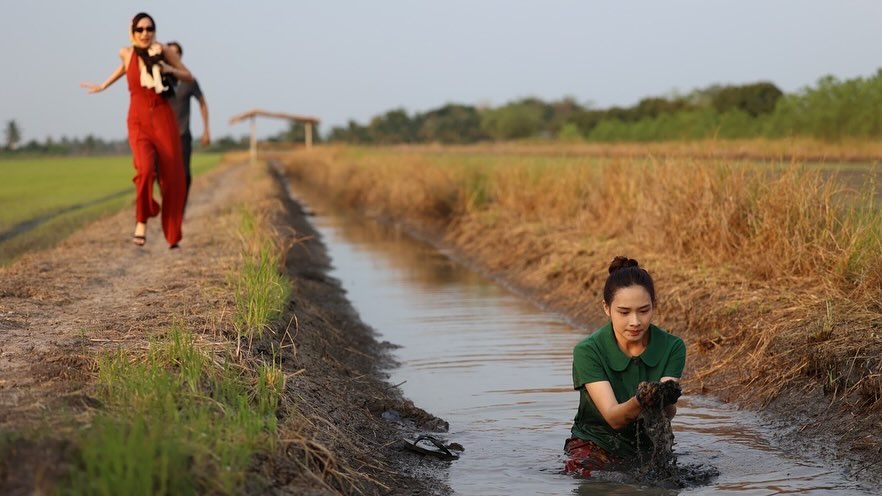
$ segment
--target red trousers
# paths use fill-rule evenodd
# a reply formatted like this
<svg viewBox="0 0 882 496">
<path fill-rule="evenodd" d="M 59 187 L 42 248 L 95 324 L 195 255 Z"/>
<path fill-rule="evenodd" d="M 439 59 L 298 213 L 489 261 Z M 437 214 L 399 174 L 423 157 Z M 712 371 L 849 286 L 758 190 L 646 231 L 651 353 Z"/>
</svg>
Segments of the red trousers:
<svg viewBox="0 0 882 496">
<path fill-rule="evenodd" d="M 150 89 L 140 86 L 138 58 L 134 53 L 130 59 L 127 76 L 131 98 L 127 121 L 129 142 L 132 153 L 135 172 L 134 181 L 136 192 L 136 220 L 143 223 L 161 213 L 162 230 L 168 243 L 175 246 L 182 238 L 182 224 L 187 191 L 183 159 L 176 117 L 167 100 Z M 153 185 L 157 172 L 162 201 L 162 207 L 153 197 Z"/>
<path fill-rule="evenodd" d="M 565 442 L 565 451 L 568 456 L 567 460 L 565 461 L 564 472 L 568 474 L 574 474 L 586 478 L 590 478 L 593 470 L 601 470 L 619 461 L 618 459 L 608 453 L 593 442 L 572 437 Z"/>
<path fill-rule="evenodd" d="M 177 244 L 182 238 L 182 225 L 186 192 L 186 184 L 180 140 L 174 112 L 165 101 L 148 110 L 145 115 L 129 118 L 129 143 L 132 151 L 135 174 L 133 180 L 136 191 L 136 222 L 147 222 L 148 218 L 161 214 L 162 229 L 167 241 L 171 245 Z M 163 204 L 161 208 L 153 196 L 155 175 L 158 171 L 159 185 Z"/>
</svg>

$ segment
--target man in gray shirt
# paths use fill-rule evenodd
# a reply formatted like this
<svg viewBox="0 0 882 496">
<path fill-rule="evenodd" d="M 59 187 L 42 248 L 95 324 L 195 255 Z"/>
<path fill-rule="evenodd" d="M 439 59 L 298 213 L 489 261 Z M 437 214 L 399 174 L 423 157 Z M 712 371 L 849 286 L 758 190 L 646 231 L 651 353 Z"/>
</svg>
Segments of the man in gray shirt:
<svg viewBox="0 0 882 496">
<path fill-rule="evenodd" d="M 191 82 L 178 82 L 175 88 L 175 95 L 169 101 L 177 117 L 181 139 L 186 178 L 187 196 L 192 182 L 191 169 L 192 139 L 189 123 L 190 117 L 190 99 L 194 97 L 198 100 L 203 123 L 203 133 L 200 141 L 203 146 L 210 144 L 210 133 L 207 102 L 196 79 Z M 176 42 L 169 42 L 168 46 L 177 52 L 178 56 L 182 56 L 182 46 Z"/>
</svg>

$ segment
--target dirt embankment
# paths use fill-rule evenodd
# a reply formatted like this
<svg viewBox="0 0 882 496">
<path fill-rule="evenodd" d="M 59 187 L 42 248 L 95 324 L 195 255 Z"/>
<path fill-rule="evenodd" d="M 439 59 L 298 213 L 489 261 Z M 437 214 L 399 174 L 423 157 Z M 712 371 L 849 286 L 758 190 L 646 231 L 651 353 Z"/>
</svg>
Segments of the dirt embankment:
<svg viewBox="0 0 882 496">
<path fill-rule="evenodd" d="M 286 325 L 294 343 L 279 356 L 288 377 L 278 443 L 255 460 L 245 488 L 249 492 L 280 494 L 323 494 L 363 492 L 369 494 L 438 494 L 446 492 L 436 479 L 444 464 L 399 450 L 398 439 L 444 428 L 444 422 L 416 408 L 383 379 L 382 367 L 390 364 L 387 346 L 377 342 L 349 305 L 339 284 L 327 275 L 328 263 L 324 248 L 297 205 L 287 199 L 279 182 L 264 168 L 228 163 L 197 180 L 191 193 L 181 249 L 169 251 L 155 221 L 150 224 L 146 246 L 138 249 L 129 242 L 133 224 L 129 210 L 93 223 L 49 251 L 30 254 L 0 271 L 0 493 L 29 494 L 62 486 L 77 461 L 76 435 L 102 407 L 94 388 L 96 356 L 119 349 L 136 354 L 176 323 L 196 333 L 202 346 L 234 346 L 229 310 L 235 305 L 229 278 L 241 262 L 241 243 L 235 231 L 237 204 L 262 204 L 266 215 L 289 243 L 284 269 L 293 281 L 293 296 L 277 335 L 282 335 Z M 268 342 L 255 342 L 250 349 L 249 360 L 272 360 Z M 402 420 L 388 423 L 381 418 L 388 409 L 400 412 Z"/>
<path fill-rule="evenodd" d="M 383 162 L 361 167 L 321 151 L 287 156 L 286 169 L 292 177 L 322 189 L 354 207 L 398 223 L 452 252 L 468 263 L 541 304 L 584 325 L 602 318 L 601 305 L 605 269 L 614 255 L 625 254 L 636 258 L 653 273 L 661 300 L 656 322 L 684 338 L 690 350 L 684 381 L 688 393 L 708 394 L 758 411 L 780 427 L 780 443 L 792 449 L 846 466 L 846 471 L 855 478 L 882 484 L 882 339 L 882 318 L 870 308 L 862 308 L 840 294 L 801 278 L 757 280 L 733 268 L 671 257 L 662 240 L 628 242 L 622 239 L 592 237 L 590 232 L 538 222 L 525 222 L 517 213 L 509 215 L 502 208 L 454 213 L 447 203 L 438 208 L 402 207 L 404 197 L 416 201 L 433 193 L 420 189 L 423 178 L 442 173 L 426 165 L 418 179 L 392 167 L 382 175 Z"/>
</svg>

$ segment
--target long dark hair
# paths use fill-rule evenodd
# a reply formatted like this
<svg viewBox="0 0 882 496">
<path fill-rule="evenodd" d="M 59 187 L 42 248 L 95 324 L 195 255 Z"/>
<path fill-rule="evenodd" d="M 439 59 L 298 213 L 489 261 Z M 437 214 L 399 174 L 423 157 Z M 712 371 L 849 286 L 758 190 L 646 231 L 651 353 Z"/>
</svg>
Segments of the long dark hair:
<svg viewBox="0 0 882 496">
<path fill-rule="evenodd" d="M 648 293 L 654 306 L 656 302 L 656 295 L 653 280 L 648 271 L 640 267 L 637 260 L 621 256 L 616 256 L 609 266 L 609 275 L 604 286 L 603 293 L 603 297 L 605 305 L 611 305 L 612 300 L 618 290 L 624 288 L 636 285 L 642 286 Z"/>
</svg>

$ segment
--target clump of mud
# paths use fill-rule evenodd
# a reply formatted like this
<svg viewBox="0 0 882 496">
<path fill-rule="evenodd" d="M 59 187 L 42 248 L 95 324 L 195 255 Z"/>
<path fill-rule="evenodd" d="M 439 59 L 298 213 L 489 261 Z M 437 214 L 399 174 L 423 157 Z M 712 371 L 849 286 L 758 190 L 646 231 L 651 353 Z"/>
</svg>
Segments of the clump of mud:
<svg viewBox="0 0 882 496">
<path fill-rule="evenodd" d="M 657 382 L 647 383 L 642 383 L 638 392 L 638 398 L 643 407 L 638 420 L 638 430 L 637 441 L 640 458 L 640 470 L 644 475 L 653 479 L 666 479 L 676 474 L 677 461 L 673 452 L 674 438 L 670 420 L 664 413 L 664 406 L 675 403 L 680 394 L 680 387 L 675 381 L 667 381 L 662 383 Z M 650 440 L 652 447 L 648 450 L 644 449 L 640 442 L 646 438 Z"/>
<path fill-rule="evenodd" d="M 637 395 L 643 407 L 638 419 L 637 440 L 640 466 L 638 472 L 640 483 L 672 488 L 681 488 L 706 484 L 720 474 L 716 468 L 705 465 L 678 465 L 676 456 L 673 449 L 674 437 L 670 420 L 665 414 L 664 409 L 666 405 L 675 404 L 681 393 L 679 384 L 673 381 L 642 383 Z M 644 445 L 648 438 L 650 447 Z"/>
</svg>

